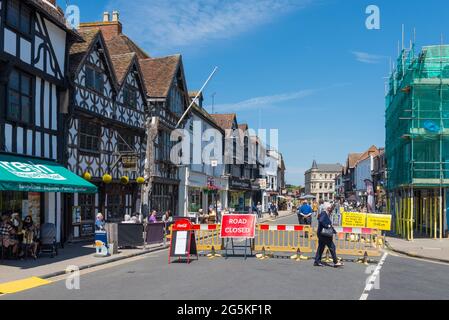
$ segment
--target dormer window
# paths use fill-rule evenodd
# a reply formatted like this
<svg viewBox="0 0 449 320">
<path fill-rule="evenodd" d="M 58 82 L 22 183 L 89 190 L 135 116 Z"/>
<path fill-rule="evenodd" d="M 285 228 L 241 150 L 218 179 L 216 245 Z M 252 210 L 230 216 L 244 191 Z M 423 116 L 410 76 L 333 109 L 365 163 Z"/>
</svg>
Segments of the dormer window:
<svg viewBox="0 0 449 320">
<path fill-rule="evenodd" d="M 101 94 L 103 94 L 104 88 L 104 84 L 103 73 L 99 70 L 91 66 L 86 66 L 86 87 L 95 91 Z"/>
<path fill-rule="evenodd" d="M 6 21 L 9 26 L 22 33 L 27 35 L 31 35 L 31 10 L 25 5 L 18 0 L 8 0 L 7 4 Z"/>
</svg>

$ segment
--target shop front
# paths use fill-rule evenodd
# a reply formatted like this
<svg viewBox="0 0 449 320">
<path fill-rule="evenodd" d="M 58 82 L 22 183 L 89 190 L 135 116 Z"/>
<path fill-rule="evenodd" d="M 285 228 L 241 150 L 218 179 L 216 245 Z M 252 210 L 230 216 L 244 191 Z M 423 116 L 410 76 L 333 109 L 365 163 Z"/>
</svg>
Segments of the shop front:
<svg viewBox="0 0 449 320">
<path fill-rule="evenodd" d="M 65 168 L 53 162 L 24 157 L 8 155 L 0 155 L 0 213 L 20 213 L 23 218 L 28 215 L 32 216 L 34 222 L 38 225 L 45 223 L 52 223 L 56 226 L 58 242 L 64 238 L 62 232 L 64 223 L 67 218 L 63 213 L 65 211 L 62 200 L 62 194 L 72 194 L 76 193 L 85 194 L 94 194 L 98 191 L 95 186 L 74 174 Z"/>
<path fill-rule="evenodd" d="M 229 181 L 228 202 L 228 207 L 231 212 L 235 212 L 244 213 L 249 212 L 252 205 L 252 194 L 253 196 L 251 181 L 249 180 L 239 179 L 232 176 Z"/>
</svg>

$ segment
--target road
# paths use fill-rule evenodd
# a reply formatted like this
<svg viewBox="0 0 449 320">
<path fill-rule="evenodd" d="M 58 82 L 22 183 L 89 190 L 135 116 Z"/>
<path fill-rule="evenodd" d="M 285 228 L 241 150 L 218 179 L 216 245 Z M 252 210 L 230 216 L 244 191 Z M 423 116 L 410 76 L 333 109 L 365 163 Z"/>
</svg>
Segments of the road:
<svg viewBox="0 0 449 320">
<path fill-rule="evenodd" d="M 193 300 L 269 300 L 340 299 L 344 300 L 375 299 L 387 300 L 392 299 L 449 299 L 449 266 L 402 257 L 390 253 L 386 254 L 382 265 L 372 265 L 368 268 L 363 265 L 348 262 L 343 269 L 326 268 L 315 268 L 312 261 L 295 262 L 288 259 L 271 259 L 265 260 L 234 258 L 225 259 L 221 258 L 210 260 L 204 257 L 188 265 L 175 263 L 168 265 L 167 251 L 161 251 L 120 263 L 88 271 L 81 274 L 79 290 L 67 290 L 64 276 L 55 280 L 51 284 L 12 295 L 4 295 L 1 299 L 37 299 L 76 300 L 80 299 L 97 300 L 115 299 L 124 300 L 148 299 Z M 277 224 L 289 223 L 293 224 L 297 222 L 297 218 L 293 216 L 277 220 Z M 377 276 L 371 281 L 377 285 L 368 292 L 367 280 L 374 272 Z"/>
</svg>

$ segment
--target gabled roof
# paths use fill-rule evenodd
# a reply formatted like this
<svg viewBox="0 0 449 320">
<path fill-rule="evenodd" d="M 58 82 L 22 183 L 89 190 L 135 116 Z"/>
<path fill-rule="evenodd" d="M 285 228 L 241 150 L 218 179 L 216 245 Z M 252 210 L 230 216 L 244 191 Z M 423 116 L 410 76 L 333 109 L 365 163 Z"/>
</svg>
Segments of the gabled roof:
<svg viewBox="0 0 449 320">
<path fill-rule="evenodd" d="M 135 53 L 139 59 L 147 59 L 151 57 L 133 41 L 127 36 L 123 34 L 120 34 L 107 41 L 106 40 L 111 55 L 115 55 L 129 53 Z"/>
<path fill-rule="evenodd" d="M 125 79 L 126 75 L 127 75 L 136 55 L 135 53 L 127 53 L 125 54 L 115 55 L 111 56 L 111 59 L 115 74 L 119 85 L 123 85 L 122 84 Z"/>
<path fill-rule="evenodd" d="M 348 155 L 348 158 L 347 163 L 348 161 L 347 168 L 345 169 L 350 169 L 355 168 L 356 165 L 363 153 L 352 153 Z"/>
<path fill-rule="evenodd" d="M 78 70 L 78 68 L 84 59 L 87 53 L 90 49 L 94 41 L 100 33 L 100 30 L 79 30 L 80 35 L 84 41 L 83 42 L 75 43 L 71 46 L 69 53 L 70 57 L 69 61 L 70 67 L 69 65 L 70 74 L 73 76 Z"/>
<path fill-rule="evenodd" d="M 163 58 L 143 59 L 139 60 L 144 78 L 146 87 L 148 94 L 151 98 L 166 98 L 172 85 L 181 62 L 181 55 L 172 55 L 174 56 L 161 57 Z"/>
<path fill-rule="evenodd" d="M 248 124 L 240 124 L 239 123 L 238 128 L 243 131 L 247 131 L 248 129 Z"/>
<path fill-rule="evenodd" d="M 375 146 L 373 145 L 365 152 L 360 156 L 357 162 L 358 163 L 367 159 L 371 156 L 377 156 L 379 153 L 379 149 Z"/>
<path fill-rule="evenodd" d="M 212 117 L 219 126 L 224 130 L 228 129 L 232 129 L 234 122 L 236 119 L 236 114 L 234 113 L 232 114 L 215 114 L 211 115 Z"/>
<path fill-rule="evenodd" d="M 211 115 L 204 109 L 199 107 L 198 105 L 194 103 L 192 107 L 192 111 L 197 113 L 201 115 L 202 117 L 206 119 L 214 126 L 218 129 L 222 129 L 215 121 Z"/>
</svg>

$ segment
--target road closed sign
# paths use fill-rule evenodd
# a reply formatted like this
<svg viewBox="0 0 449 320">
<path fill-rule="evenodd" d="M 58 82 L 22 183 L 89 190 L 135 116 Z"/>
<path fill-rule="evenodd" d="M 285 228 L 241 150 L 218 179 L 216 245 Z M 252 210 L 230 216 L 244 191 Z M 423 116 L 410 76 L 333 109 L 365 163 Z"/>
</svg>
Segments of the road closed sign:
<svg viewBox="0 0 449 320">
<path fill-rule="evenodd" d="M 220 237 L 222 238 L 243 239 L 254 239 L 255 237 L 256 219 L 257 221 L 256 215 L 242 214 L 243 215 L 235 214 L 228 215 L 222 215 L 222 221 Z"/>
</svg>

